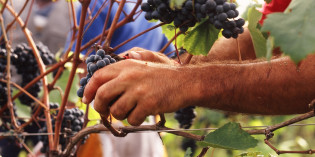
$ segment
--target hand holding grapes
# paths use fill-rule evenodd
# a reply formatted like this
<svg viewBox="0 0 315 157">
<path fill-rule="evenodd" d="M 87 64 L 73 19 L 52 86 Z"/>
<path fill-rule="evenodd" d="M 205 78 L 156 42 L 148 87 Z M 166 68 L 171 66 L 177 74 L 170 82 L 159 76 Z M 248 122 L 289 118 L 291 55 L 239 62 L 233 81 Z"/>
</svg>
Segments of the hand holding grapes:
<svg viewBox="0 0 315 157">
<path fill-rule="evenodd" d="M 146 116 L 169 112 L 173 112 L 183 107 L 193 105 L 192 101 L 193 101 L 198 88 L 194 81 L 191 81 L 191 75 L 187 69 L 185 70 L 178 66 L 173 66 L 129 59 L 113 64 L 109 65 L 95 72 L 87 85 L 85 86 L 83 102 L 86 103 L 90 103 L 94 98 L 94 108 L 101 114 L 106 117 L 111 113 L 116 118 L 120 120 L 127 118 L 129 123 L 132 125 L 140 125 L 145 120 Z M 170 78 L 172 78 L 172 84 L 170 84 Z M 188 94 L 187 90 L 191 90 Z"/>
</svg>

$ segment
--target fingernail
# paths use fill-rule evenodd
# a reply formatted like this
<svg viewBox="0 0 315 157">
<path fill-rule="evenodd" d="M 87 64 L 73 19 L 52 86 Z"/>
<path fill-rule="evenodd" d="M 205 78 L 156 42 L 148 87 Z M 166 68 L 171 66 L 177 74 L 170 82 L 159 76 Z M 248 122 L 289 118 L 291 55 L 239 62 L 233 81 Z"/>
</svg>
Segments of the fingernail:
<svg viewBox="0 0 315 157">
<path fill-rule="evenodd" d="M 86 104 L 88 103 L 85 101 L 87 101 L 85 96 L 84 98 L 83 96 L 82 101 L 85 105 Z"/>
<path fill-rule="evenodd" d="M 141 59 L 141 55 L 138 53 L 134 51 L 131 51 L 128 53 L 130 58 L 135 59 L 139 59 L 140 60 Z"/>
</svg>

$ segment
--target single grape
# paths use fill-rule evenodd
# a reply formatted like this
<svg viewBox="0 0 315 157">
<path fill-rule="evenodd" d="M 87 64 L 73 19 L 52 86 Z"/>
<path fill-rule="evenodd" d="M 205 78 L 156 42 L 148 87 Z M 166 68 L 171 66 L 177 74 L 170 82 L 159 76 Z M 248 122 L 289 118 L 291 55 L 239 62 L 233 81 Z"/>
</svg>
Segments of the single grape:
<svg viewBox="0 0 315 157">
<path fill-rule="evenodd" d="M 78 98 L 79 97 L 81 97 L 82 99 L 84 92 L 84 87 L 81 86 L 77 91 Z"/>
<path fill-rule="evenodd" d="M 91 63 L 88 67 L 89 70 L 92 75 L 98 68 L 98 67 L 95 63 Z"/>
<path fill-rule="evenodd" d="M 218 16 L 218 20 L 221 21 L 225 21 L 227 18 L 228 17 L 226 13 L 220 13 Z"/>
<path fill-rule="evenodd" d="M 100 60 L 96 62 L 96 64 L 98 68 L 98 69 L 102 68 L 106 66 L 106 62 L 104 60 Z"/>
<path fill-rule="evenodd" d="M 151 7 L 149 3 L 142 3 L 141 6 L 141 10 L 146 11 L 144 12 L 148 12 L 151 11 Z"/>
<path fill-rule="evenodd" d="M 87 77 L 84 77 L 80 79 L 80 84 L 81 86 L 85 86 L 87 83 Z"/>
<path fill-rule="evenodd" d="M 99 57 L 104 58 L 105 54 L 105 51 L 103 49 L 99 49 L 96 53 L 96 55 L 101 56 Z"/>
</svg>

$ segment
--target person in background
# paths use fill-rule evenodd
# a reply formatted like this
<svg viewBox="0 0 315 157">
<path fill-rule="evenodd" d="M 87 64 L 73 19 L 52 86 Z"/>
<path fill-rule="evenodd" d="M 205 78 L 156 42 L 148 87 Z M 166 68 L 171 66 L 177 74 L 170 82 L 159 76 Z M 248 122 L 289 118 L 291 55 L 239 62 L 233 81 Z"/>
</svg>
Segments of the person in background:
<svg viewBox="0 0 315 157">
<path fill-rule="evenodd" d="M 51 52 L 55 54 L 64 48 L 64 43 L 66 42 L 66 38 L 71 29 L 70 12 L 69 14 L 68 2 L 64 0 L 59 0 L 54 2 L 51 0 L 36 0 L 31 10 L 30 16 L 27 24 L 27 28 L 32 32 L 32 36 L 35 42 L 36 43 L 41 42 L 48 47 Z M 27 43 L 27 41 L 24 34 L 16 22 L 8 35 L 12 44 L 13 49 L 17 45 L 23 43 Z M 4 23 L 9 25 L 14 18 L 8 11 L 4 11 Z M 17 11 L 21 10 L 25 2 L 17 1 L 12 1 L 12 7 Z M 32 3 L 29 1 L 26 7 L 20 17 L 21 17 L 24 22 L 27 18 L 28 12 Z M 73 2 L 76 9 L 78 2 Z M 11 5 L 10 0 L 7 4 Z"/>
<path fill-rule="evenodd" d="M 78 156 L 86 156 L 121 157 L 163 157 L 165 154 L 162 142 L 158 134 L 156 133 L 139 133 L 135 134 L 131 134 L 123 138 L 115 137 L 109 134 L 93 134 L 88 138 L 87 143 L 82 146 L 79 151 Z M 127 50 L 135 46 L 144 48 L 149 50 L 156 51 L 161 50 L 168 41 L 166 37 L 162 33 L 161 28 L 158 28 L 142 35 L 119 48 L 114 53 L 118 55 Z M 90 26 L 84 30 L 84 34 L 82 38 L 82 45 L 84 45 L 92 39 L 102 33 L 109 6 L 109 0 L 103 9 L 101 7 L 105 0 L 91 0 L 89 7 L 91 12 L 91 18 L 94 18 L 100 8 L 102 10 L 99 15 L 90 23 L 85 24 Z M 144 14 L 143 13 L 138 16 L 136 20 L 124 25 L 116 30 L 111 41 L 111 47 L 114 47 L 147 29 L 157 25 L 157 23 L 149 22 L 144 18 Z M 113 20 L 119 4 L 115 2 L 109 16 L 109 20 L 107 28 L 109 28 Z M 135 0 L 126 2 L 123 10 L 128 14 L 133 8 L 136 1 Z M 165 50 L 165 54 L 173 51 L 175 47 L 171 45 Z M 79 7 L 77 13 L 77 22 L 80 23 L 81 7 Z M 120 121 L 114 120 L 113 125 L 120 126 L 124 125 Z M 65 47 L 68 48 L 72 34 L 69 34 Z M 81 50 L 81 54 L 85 55 L 90 49 Z M 119 19 L 120 21 L 126 16 L 122 13 Z M 75 49 L 76 41 L 70 50 L 74 51 Z M 151 118 L 150 122 L 145 122 L 145 124 L 151 123 L 155 120 Z M 84 67 L 85 63 L 80 65 Z M 90 19 L 85 20 L 89 21 Z"/>
</svg>

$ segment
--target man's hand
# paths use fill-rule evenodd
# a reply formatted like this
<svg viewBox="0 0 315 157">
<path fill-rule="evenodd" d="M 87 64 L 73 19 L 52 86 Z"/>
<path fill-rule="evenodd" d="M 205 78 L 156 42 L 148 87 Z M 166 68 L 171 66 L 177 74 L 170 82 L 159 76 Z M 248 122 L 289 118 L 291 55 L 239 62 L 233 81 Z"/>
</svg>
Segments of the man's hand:
<svg viewBox="0 0 315 157">
<path fill-rule="evenodd" d="M 125 53 L 120 54 L 120 56 L 125 56 L 127 53 L 130 59 L 134 59 L 138 60 L 154 62 L 158 63 L 162 63 L 172 65 L 179 65 L 176 61 L 169 58 L 165 55 L 161 53 L 157 52 L 150 51 L 142 48 L 136 47 L 133 48 L 129 50 L 124 52 Z"/>
<path fill-rule="evenodd" d="M 91 79 L 85 88 L 83 102 L 86 103 L 90 103 L 94 98 L 94 109 L 107 118 L 110 112 L 115 118 L 121 120 L 127 118 L 129 123 L 132 125 L 140 125 L 145 120 L 146 116 L 151 115 L 168 112 L 173 112 L 181 108 L 189 105 L 193 95 L 194 91 L 198 86 L 190 80 L 193 76 L 185 71 L 182 71 L 180 66 L 173 66 L 144 61 L 140 61 L 131 59 L 128 59 L 105 67 L 95 72 Z M 190 92 L 187 92 L 188 88 Z"/>
</svg>

